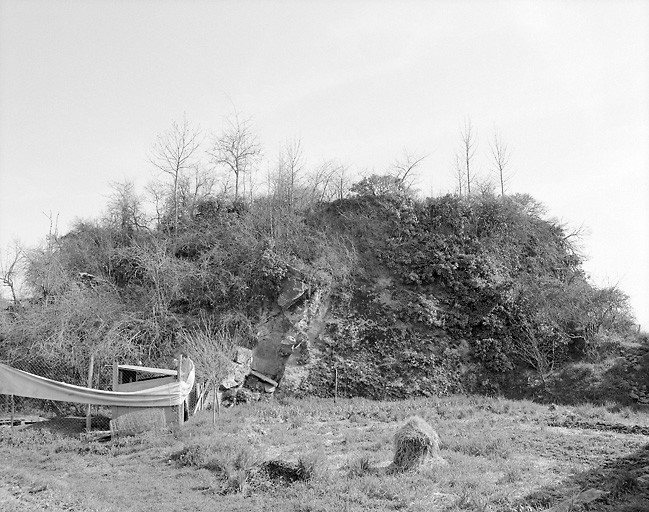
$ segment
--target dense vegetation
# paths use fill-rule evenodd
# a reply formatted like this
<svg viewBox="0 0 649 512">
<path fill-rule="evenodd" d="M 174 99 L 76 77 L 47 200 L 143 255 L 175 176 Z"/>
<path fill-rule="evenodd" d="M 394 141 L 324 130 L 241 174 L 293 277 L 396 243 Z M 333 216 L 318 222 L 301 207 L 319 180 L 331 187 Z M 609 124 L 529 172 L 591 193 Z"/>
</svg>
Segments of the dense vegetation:
<svg viewBox="0 0 649 512">
<path fill-rule="evenodd" d="M 183 179 L 178 167 L 172 183 L 154 191 L 155 204 L 149 208 L 129 183 L 117 185 L 102 219 L 79 221 L 62 237 L 53 229 L 43 246 L 24 252 L 25 277 L 30 299 L 17 300 L 2 314 L 0 358 L 14 365 L 73 382 L 84 383 L 90 356 L 101 366 L 117 358 L 160 364 L 182 345 L 183 333 L 205 330 L 229 334 L 239 344 L 254 347 L 257 323 L 267 314 L 289 269 L 297 269 L 311 287 L 323 289 L 331 302 L 318 362 L 313 365 L 304 393 L 329 395 L 334 371 L 339 375 L 341 393 L 382 399 L 463 391 L 552 394 L 555 386 L 586 379 L 591 390 L 582 397 L 614 395 L 625 370 L 624 392 L 640 391 L 645 383 L 622 367 L 603 368 L 608 380 L 604 383 L 591 366 L 621 352 L 621 343 L 631 335 L 632 317 L 626 296 L 616 287 L 596 288 L 582 271 L 576 235 L 546 216 L 543 206 L 528 195 L 495 195 L 487 189 L 472 195 L 452 194 L 422 200 L 414 198 L 403 175 L 368 176 L 348 189 L 326 190 L 334 178 L 297 182 L 290 158 L 279 166 L 266 195 L 215 194 L 205 181 Z M 633 360 L 639 376 L 648 363 L 642 349 Z M 145 215 L 154 206 L 155 214 Z"/>
<path fill-rule="evenodd" d="M 542 206 L 527 195 L 496 197 L 489 193 L 466 198 L 454 194 L 418 202 L 398 193 L 378 195 L 360 193 L 355 197 L 326 206 L 325 223 L 355 240 L 365 272 L 357 282 L 353 298 L 338 311 L 350 321 L 330 323 L 331 363 L 349 367 L 353 360 L 357 370 L 347 372 L 346 387 L 356 393 L 393 398 L 461 390 L 528 393 L 533 388 L 547 393 L 567 365 L 579 361 L 599 362 L 618 349 L 620 341 L 630 334 L 632 318 L 625 295 L 614 287 L 602 289 L 590 285 L 581 267 L 582 261 L 570 235 L 560 223 L 545 218 Z M 387 275 L 387 285 L 375 286 Z M 329 380 L 326 367 L 322 379 Z"/>
</svg>

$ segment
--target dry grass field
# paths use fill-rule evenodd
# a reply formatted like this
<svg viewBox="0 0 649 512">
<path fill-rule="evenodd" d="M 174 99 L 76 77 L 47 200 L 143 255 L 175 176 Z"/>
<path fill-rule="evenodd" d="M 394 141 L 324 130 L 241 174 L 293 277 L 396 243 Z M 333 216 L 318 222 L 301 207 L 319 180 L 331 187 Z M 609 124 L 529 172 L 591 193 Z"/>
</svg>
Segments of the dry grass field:
<svg viewBox="0 0 649 512">
<path fill-rule="evenodd" d="M 196 415 L 181 429 L 169 433 L 144 435 L 105 442 L 89 442 L 56 430 L 56 424 L 37 424 L 25 428 L 0 430 L 0 511 L 252 511 L 334 512 L 382 510 L 423 511 L 648 511 L 649 503 L 649 413 L 614 407 L 549 407 L 529 402 L 459 396 L 422 400 L 379 402 L 357 399 L 339 401 L 282 399 L 224 410 L 213 426 L 210 413 Z M 440 435 L 442 456 L 449 464 L 428 466 L 417 471 L 393 474 L 384 470 L 393 457 L 393 435 L 414 414 L 426 420 Z"/>
</svg>

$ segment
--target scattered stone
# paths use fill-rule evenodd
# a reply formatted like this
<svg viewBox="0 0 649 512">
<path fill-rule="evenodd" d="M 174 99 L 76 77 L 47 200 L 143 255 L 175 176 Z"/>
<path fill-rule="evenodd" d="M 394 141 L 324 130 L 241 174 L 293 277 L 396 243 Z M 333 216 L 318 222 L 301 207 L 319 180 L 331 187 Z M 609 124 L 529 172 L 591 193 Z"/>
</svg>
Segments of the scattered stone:
<svg viewBox="0 0 649 512">
<path fill-rule="evenodd" d="M 249 366 L 252 360 L 252 350 L 243 347 L 237 346 L 235 350 L 235 354 L 233 359 L 235 363 L 242 365 L 247 365 Z"/>
<path fill-rule="evenodd" d="M 236 398 L 236 403 L 248 403 L 260 400 L 261 394 L 257 391 L 252 391 L 244 387 L 245 388 L 241 388 L 237 391 Z"/>
<path fill-rule="evenodd" d="M 222 391 L 242 386 L 246 377 L 250 372 L 252 359 L 252 350 L 241 347 L 236 347 L 235 354 L 226 378 L 220 383 L 220 390 Z"/>
</svg>

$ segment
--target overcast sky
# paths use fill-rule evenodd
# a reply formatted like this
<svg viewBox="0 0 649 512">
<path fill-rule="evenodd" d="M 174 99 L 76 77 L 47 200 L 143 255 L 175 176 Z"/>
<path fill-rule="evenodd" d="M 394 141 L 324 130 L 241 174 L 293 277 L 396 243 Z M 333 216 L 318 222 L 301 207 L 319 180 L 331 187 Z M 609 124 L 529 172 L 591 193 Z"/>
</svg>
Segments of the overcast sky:
<svg viewBox="0 0 649 512">
<path fill-rule="evenodd" d="M 6 249 L 15 239 L 32 246 L 48 233 L 48 213 L 58 217 L 59 232 L 64 233 L 76 217 L 87 218 L 100 216 L 112 181 L 132 180 L 141 188 L 156 175 L 146 156 L 157 134 L 185 116 L 208 132 L 218 132 L 234 108 L 251 118 L 270 162 L 286 139 L 300 138 L 310 167 L 335 158 L 357 172 L 383 171 L 406 150 L 429 155 L 420 169 L 419 186 L 425 195 L 453 191 L 453 162 L 464 120 L 469 117 L 479 136 L 476 167 L 484 178 L 489 170 L 489 140 L 497 129 L 512 151 L 510 192 L 528 192 L 548 206 L 549 214 L 575 227 L 586 226 L 583 249 L 588 258 L 585 267 L 597 285 L 618 284 L 631 298 L 639 321 L 649 329 L 649 1 L 356 1 L 88 1 L 0 0 L 0 248 Z"/>
</svg>

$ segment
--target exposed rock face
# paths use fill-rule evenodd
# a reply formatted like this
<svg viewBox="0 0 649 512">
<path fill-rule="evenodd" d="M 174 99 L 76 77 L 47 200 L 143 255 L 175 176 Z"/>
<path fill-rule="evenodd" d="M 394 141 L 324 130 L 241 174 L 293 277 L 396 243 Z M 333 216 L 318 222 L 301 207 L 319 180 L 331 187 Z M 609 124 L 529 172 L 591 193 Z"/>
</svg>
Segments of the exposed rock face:
<svg viewBox="0 0 649 512">
<path fill-rule="evenodd" d="M 237 395 L 243 386 L 247 376 L 250 372 L 252 360 L 252 350 L 241 347 L 236 347 L 235 354 L 230 369 L 226 378 L 222 380 L 219 386 L 219 391 L 223 405 L 231 405 L 236 401 Z M 208 400 L 212 399 L 208 395 Z"/>
<path fill-rule="evenodd" d="M 296 391 L 300 389 L 303 381 L 307 378 L 310 368 L 316 363 L 320 356 L 321 336 L 324 332 L 325 324 L 325 317 L 328 311 L 329 303 L 328 290 L 315 290 L 308 301 L 300 308 L 293 313 L 293 327 L 297 335 L 298 343 L 286 361 L 282 387 L 283 391 Z"/>
<path fill-rule="evenodd" d="M 297 269 L 290 269 L 281 289 L 275 305 L 265 321 L 258 326 L 258 342 L 253 351 L 252 369 L 261 374 L 279 383 L 282 391 L 290 391 L 299 388 L 301 381 L 307 376 L 309 363 L 317 350 L 315 345 L 324 324 L 323 318 L 327 308 L 325 290 L 312 288 L 302 274 Z M 260 379 L 260 385 L 268 387 L 268 383 L 262 383 Z"/>
<path fill-rule="evenodd" d="M 277 299 L 277 304 L 283 311 L 287 311 L 291 306 L 297 302 L 310 291 L 309 286 L 302 280 L 297 271 L 291 270 L 288 275 Z"/>
<path fill-rule="evenodd" d="M 252 350 L 241 347 L 236 347 L 235 355 L 231 364 L 231 367 L 226 378 L 221 383 L 219 387 L 222 390 L 226 390 L 241 387 L 243 384 L 246 377 L 250 373 L 252 358 Z"/>
</svg>

